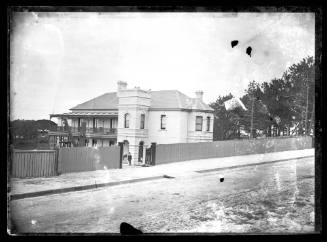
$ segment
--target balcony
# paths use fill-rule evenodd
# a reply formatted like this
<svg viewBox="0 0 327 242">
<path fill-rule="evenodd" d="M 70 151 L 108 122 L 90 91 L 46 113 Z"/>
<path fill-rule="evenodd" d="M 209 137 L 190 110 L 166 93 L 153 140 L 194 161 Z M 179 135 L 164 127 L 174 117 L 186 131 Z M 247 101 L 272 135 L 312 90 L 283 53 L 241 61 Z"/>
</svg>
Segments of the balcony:
<svg viewBox="0 0 327 242">
<path fill-rule="evenodd" d="M 117 133 L 117 129 L 113 129 L 107 128 L 100 127 L 96 128 L 88 128 L 91 130 L 86 132 L 89 133 L 98 134 L 111 135 L 116 135 Z"/>
<path fill-rule="evenodd" d="M 99 127 L 97 128 L 86 128 L 86 134 L 90 134 L 105 135 L 117 135 L 117 129 L 113 129 L 107 128 Z M 80 127 L 71 127 L 70 129 L 73 134 L 81 132 L 82 128 Z M 58 126 L 57 129 L 57 131 L 61 132 L 65 132 L 68 133 L 68 130 L 64 128 L 66 127 L 60 126 Z"/>
</svg>

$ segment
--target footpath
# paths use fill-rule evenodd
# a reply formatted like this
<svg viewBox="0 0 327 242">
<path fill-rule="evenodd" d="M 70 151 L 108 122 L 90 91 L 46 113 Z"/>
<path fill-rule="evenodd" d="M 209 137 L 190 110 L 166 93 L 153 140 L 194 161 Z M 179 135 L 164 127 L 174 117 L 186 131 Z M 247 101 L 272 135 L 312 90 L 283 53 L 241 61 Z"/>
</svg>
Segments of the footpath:
<svg viewBox="0 0 327 242">
<path fill-rule="evenodd" d="M 83 172 L 67 173 L 52 177 L 28 178 L 24 179 L 12 178 L 9 185 L 9 193 L 11 201 L 12 200 L 55 194 L 99 188 L 99 187 L 112 186 L 149 180 L 187 176 L 195 173 L 199 173 L 237 168 L 245 166 L 257 165 L 285 161 L 298 158 L 310 157 L 314 157 L 314 149 L 305 149 L 303 150 L 296 150 L 270 153 L 228 157 L 205 159 L 184 161 L 147 167 L 123 167 L 123 169 L 101 170 Z"/>
</svg>

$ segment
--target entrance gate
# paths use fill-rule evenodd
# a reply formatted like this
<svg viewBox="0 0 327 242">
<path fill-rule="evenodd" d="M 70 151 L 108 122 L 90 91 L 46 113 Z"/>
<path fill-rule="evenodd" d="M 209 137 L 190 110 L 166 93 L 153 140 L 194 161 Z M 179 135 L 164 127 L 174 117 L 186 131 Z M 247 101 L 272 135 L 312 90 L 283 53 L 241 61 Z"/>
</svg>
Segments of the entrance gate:
<svg viewBox="0 0 327 242">
<path fill-rule="evenodd" d="M 155 155 L 156 147 L 156 143 L 151 143 L 151 147 L 147 148 L 146 149 L 145 164 L 147 165 L 154 166 L 155 164 Z"/>
</svg>

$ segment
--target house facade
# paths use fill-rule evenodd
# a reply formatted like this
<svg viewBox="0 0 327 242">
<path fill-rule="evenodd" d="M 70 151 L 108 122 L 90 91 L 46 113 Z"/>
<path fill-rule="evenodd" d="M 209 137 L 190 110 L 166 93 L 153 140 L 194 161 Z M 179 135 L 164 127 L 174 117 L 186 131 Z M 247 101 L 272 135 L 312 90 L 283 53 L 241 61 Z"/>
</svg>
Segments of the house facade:
<svg viewBox="0 0 327 242">
<path fill-rule="evenodd" d="M 117 92 L 110 92 L 73 107 L 69 113 L 57 114 L 51 114 L 50 119 L 54 117 L 58 118 L 58 131 L 49 132 L 50 146 L 63 145 L 68 138 L 68 130 L 64 126 L 64 120 L 67 120 L 74 143 L 81 142 L 81 132 L 83 132 L 83 144 L 90 147 L 94 146 L 103 147 L 115 145 L 119 142 L 124 142 L 123 154 L 132 153 L 132 164 L 145 162 L 145 149 L 154 142 L 160 144 L 198 142 L 208 142 L 213 140 L 213 109 L 203 102 L 203 91 L 196 91 L 196 98 L 191 98 L 176 90 L 152 91 L 143 90 L 137 87 L 128 90 L 126 82 L 120 81 L 118 83 Z"/>
</svg>

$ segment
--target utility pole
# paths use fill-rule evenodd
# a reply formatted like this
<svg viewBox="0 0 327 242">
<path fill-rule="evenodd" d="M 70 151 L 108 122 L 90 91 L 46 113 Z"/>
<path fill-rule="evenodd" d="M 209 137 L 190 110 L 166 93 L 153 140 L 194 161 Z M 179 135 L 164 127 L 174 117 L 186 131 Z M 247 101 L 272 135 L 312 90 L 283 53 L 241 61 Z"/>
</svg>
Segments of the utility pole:
<svg viewBox="0 0 327 242">
<path fill-rule="evenodd" d="M 310 127 L 310 131 L 314 128 L 315 116 L 315 102 L 313 102 L 312 112 L 311 116 Z M 315 133 L 313 129 L 313 137 Z"/>
<path fill-rule="evenodd" d="M 254 98 L 252 95 L 252 100 L 251 115 L 251 123 L 250 134 L 250 138 L 253 138 L 253 123 L 254 109 Z"/>
<path fill-rule="evenodd" d="M 305 125 L 305 135 L 308 135 L 308 107 L 309 91 L 309 86 L 308 79 L 308 75 L 307 73 L 306 88 L 307 86 L 306 91 L 307 89 L 306 98 L 306 110 Z"/>
</svg>

